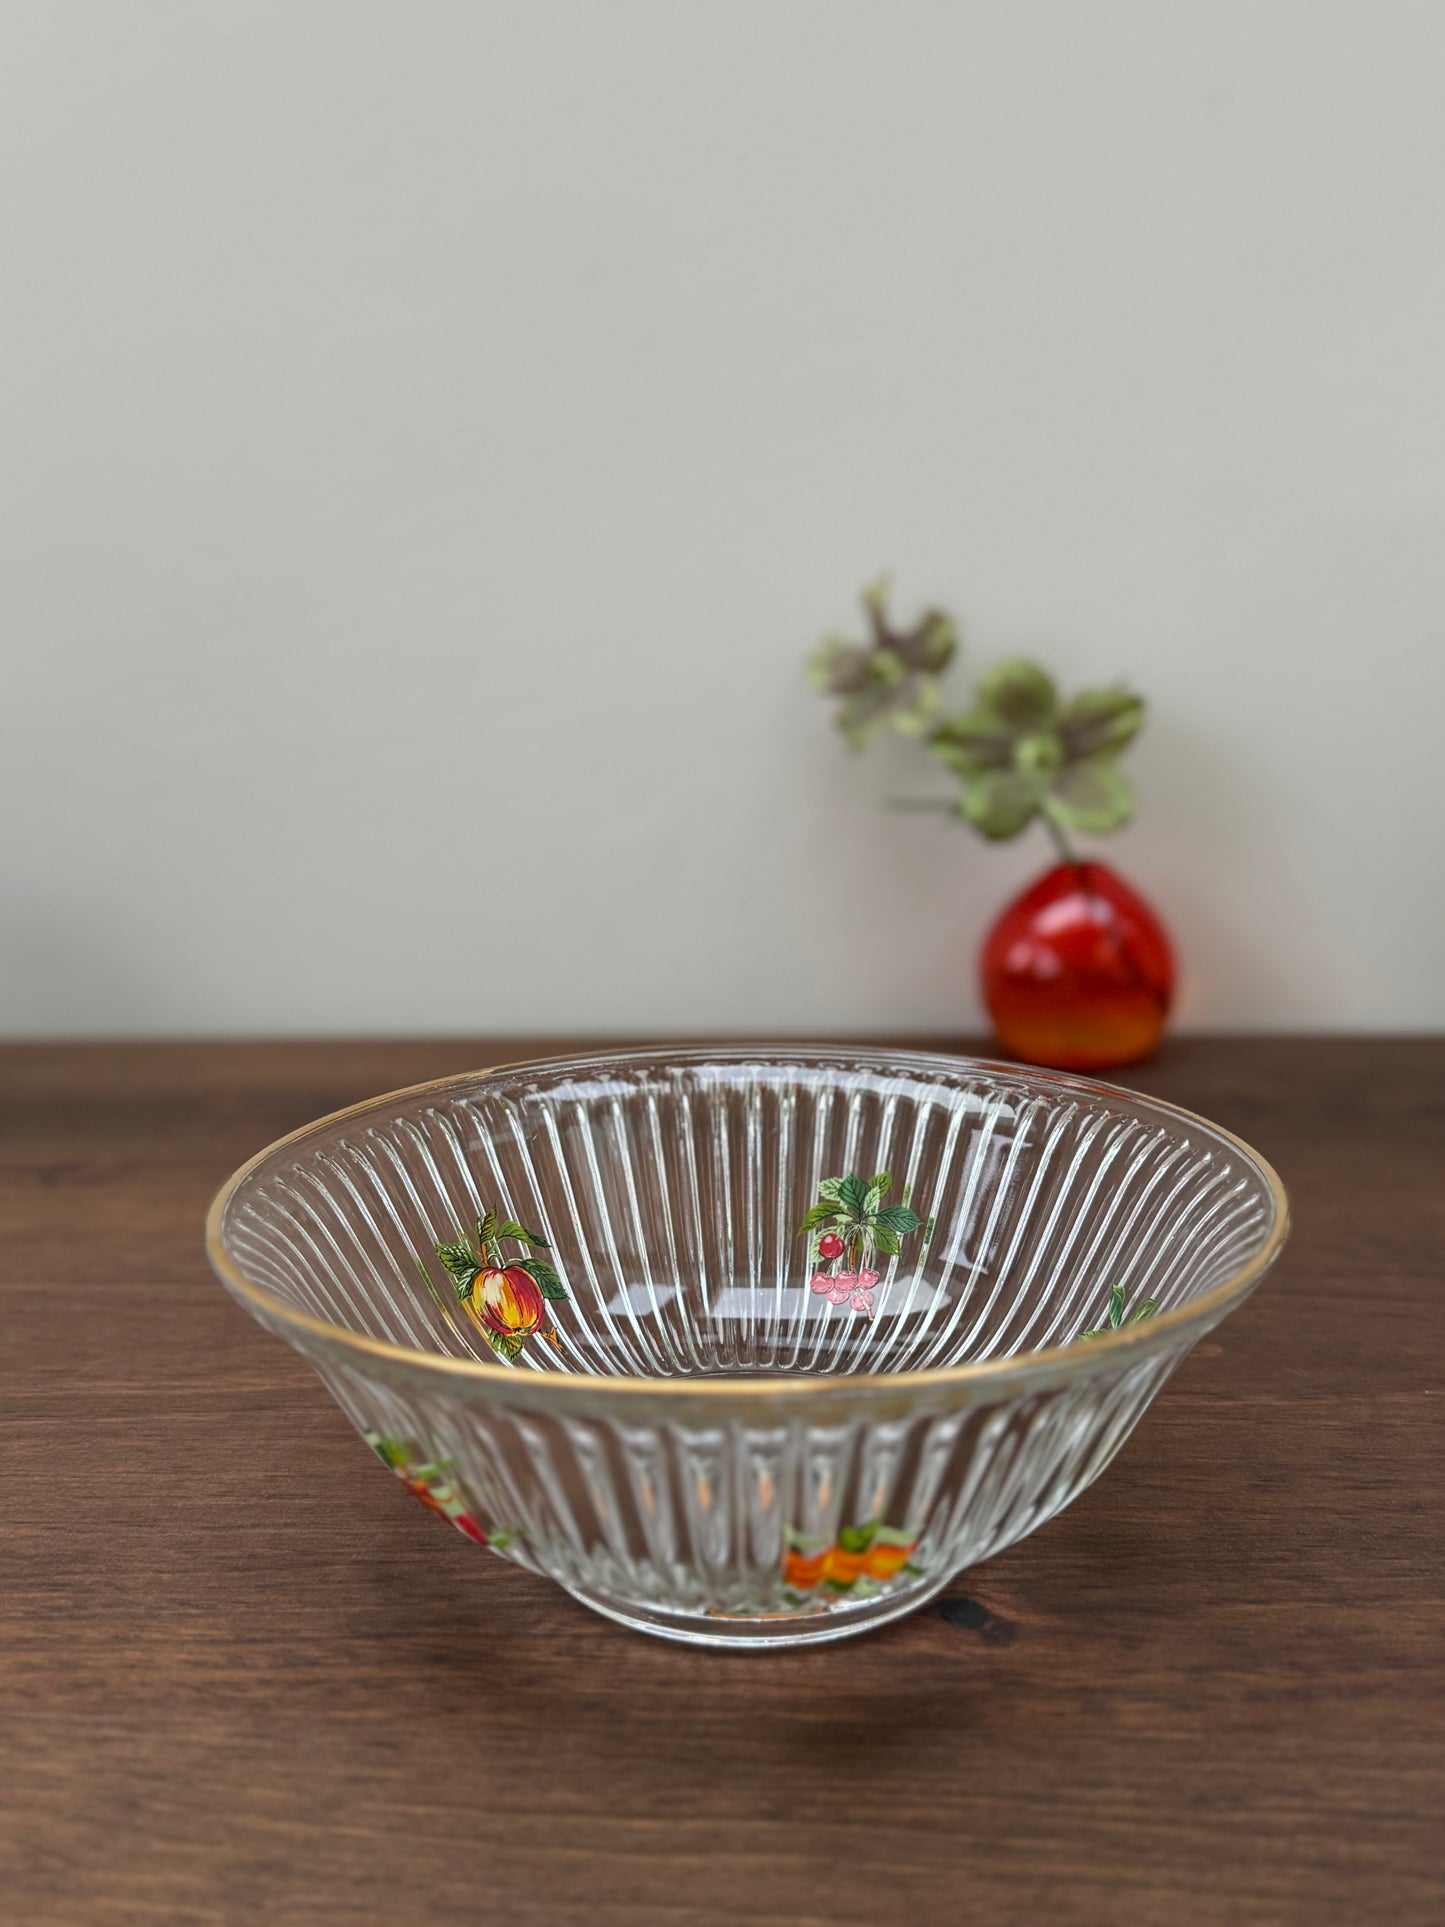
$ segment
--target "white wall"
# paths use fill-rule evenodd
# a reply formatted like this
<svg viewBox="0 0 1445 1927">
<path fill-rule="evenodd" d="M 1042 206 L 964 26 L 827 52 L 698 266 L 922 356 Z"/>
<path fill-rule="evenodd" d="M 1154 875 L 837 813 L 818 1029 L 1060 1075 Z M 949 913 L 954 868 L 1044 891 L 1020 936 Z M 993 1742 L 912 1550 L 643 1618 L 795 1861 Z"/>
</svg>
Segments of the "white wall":
<svg viewBox="0 0 1445 1927">
<path fill-rule="evenodd" d="M 903 607 L 943 598 L 965 615 L 969 663 L 1035 650 L 1069 680 L 1131 677 L 1154 701 L 1133 765 L 1142 818 L 1101 852 L 1158 901 L 1186 955 L 1185 1025 L 1404 1028 L 1445 1023 L 1445 918 L 1441 906 L 1445 657 L 1445 12 L 1432 0 L 888 0 L 526 0 L 30 0 L 0 21 L 0 487 L 4 493 L 0 1029 L 20 1033 L 948 1027 L 976 1022 L 972 952 L 994 909 L 1049 856 L 1041 838 L 998 850 L 878 805 L 909 785 L 904 754 L 849 761 L 799 670 L 819 631 L 851 622 L 854 589 L 891 565 Z"/>
</svg>

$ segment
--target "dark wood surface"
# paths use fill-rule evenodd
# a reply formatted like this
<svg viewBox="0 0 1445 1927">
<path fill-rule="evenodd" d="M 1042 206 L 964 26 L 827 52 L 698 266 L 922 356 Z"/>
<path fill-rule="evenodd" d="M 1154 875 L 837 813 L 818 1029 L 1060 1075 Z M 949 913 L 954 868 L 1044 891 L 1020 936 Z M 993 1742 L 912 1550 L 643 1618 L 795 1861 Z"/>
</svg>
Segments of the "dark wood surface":
<svg viewBox="0 0 1445 1927">
<path fill-rule="evenodd" d="M 1258 1296 L 1190 1357 L 1112 1469 L 1060 1519 L 957 1582 L 941 1605 L 862 1640 L 796 1654 L 710 1655 L 629 1635 L 451 1533 L 380 1472 L 305 1365 L 227 1300 L 200 1255 L 202 1211 L 226 1172 L 269 1138 L 362 1096 L 538 1047 L 453 1043 L 5 1047 L 0 1053 L 0 1263 L 5 1531 L 0 1542 L 0 1913 L 18 1922 L 713 1923 L 963 1922 L 1433 1922 L 1445 1919 L 1441 1370 L 1445 1355 L 1445 1041 L 1182 1040 L 1124 1080 L 1197 1108 L 1250 1138 L 1278 1167 L 1295 1202 L 1292 1248 Z"/>
</svg>

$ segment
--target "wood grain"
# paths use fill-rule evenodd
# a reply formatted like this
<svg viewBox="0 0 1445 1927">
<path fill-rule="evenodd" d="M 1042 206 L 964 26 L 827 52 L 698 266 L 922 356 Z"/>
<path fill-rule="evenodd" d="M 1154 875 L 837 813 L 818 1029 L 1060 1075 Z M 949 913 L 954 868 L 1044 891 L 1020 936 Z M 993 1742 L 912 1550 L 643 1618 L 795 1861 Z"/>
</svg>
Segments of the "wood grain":
<svg viewBox="0 0 1445 1927">
<path fill-rule="evenodd" d="M 1058 1521 L 957 1582 L 941 1605 L 867 1639 L 790 1656 L 697 1653 L 628 1635 L 449 1532 L 378 1471 L 305 1366 L 233 1307 L 204 1267 L 199 1228 L 209 1195 L 234 1164 L 276 1134 L 370 1093 L 557 1043 L 16 1046 L 0 1049 L 0 1421 L 6 1514 L 0 1587 L 0 1911 L 20 1922 L 539 1922 L 551 1927 L 880 1922 L 1432 1922 L 1445 1918 L 1440 1378 L 1445 1349 L 1445 1041 L 1182 1040 L 1126 1080 L 1204 1111 L 1256 1143 L 1282 1172 L 1297 1214 L 1291 1251 L 1260 1294 L 1185 1364 L 1114 1468 Z"/>
</svg>

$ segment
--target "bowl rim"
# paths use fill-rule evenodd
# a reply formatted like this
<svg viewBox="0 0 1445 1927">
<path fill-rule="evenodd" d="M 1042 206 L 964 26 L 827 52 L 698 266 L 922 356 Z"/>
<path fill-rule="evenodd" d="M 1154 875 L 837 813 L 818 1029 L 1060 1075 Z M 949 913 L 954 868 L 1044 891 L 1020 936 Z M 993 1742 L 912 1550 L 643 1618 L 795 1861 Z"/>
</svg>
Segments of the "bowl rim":
<svg viewBox="0 0 1445 1927">
<path fill-rule="evenodd" d="M 268 1328 L 280 1327 L 350 1353 L 446 1380 L 567 1397 L 621 1393 L 641 1397 L 828 1396 L 836 1393 L 979 1386 L 1033 1376 L 1043 1369 L 1090 1375 L 1103 1361 L 1160 1352 L 1196 1327 L 1207 1330 L 1248 1293 L 1279 1257 L 1291 1231 L 1288 1196 L 1273 1166 L 1243 1138 L 1182 1105 L 1102 1080 L 981 1056 L 859 1043 L 728 1043 L 707 1046 L 651 1046 L 528 1057 L 455 1073 L 375 1095 L 312 1120 L 261 1148 L 232 1172 L 213 1197 L 205 1222 L 205 1248 L 211 1266 L 223 1283 Z M 1261 1247 L 1224 1280 L 1185 1305 L 1096 1337 L 992 1359 L 915 1371 L 796 1374 L 771 1372 L 654 1376 L 528 1370 L 520 1379 L 513 1366 L 487 1360 L 458 1358 L 359 1333 L 295 1308 L 280 1296 L 246 1277 L 225 1246 L 221 1224 L 232 1199 L 252 1173 L 275 1155 L 346 1120 L 388 1105 L 519 1071 L 643 1062 L 702 1065 L 791 1058 L 844 1059 L 873 1052 L 895 1064 L 987 1070 L 1057 1089 L 1121 1098 L 1186 1122 L 1235 1150 L 1264 1180 L 1274 1216 Z"/>
</svg>

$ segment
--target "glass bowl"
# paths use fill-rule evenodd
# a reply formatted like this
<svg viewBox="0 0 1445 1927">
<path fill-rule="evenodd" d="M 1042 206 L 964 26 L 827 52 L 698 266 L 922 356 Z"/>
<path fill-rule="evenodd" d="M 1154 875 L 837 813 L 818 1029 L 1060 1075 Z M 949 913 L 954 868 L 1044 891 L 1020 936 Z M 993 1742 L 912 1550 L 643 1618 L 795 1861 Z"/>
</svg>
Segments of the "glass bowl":
<svg viewBox="0 0 1445 1927">
<path fill-rule="evenodd" d="M 1271 1168 L 1236 1137 L 1167 1103 L 1076 1078 L 949 1056 L 859 1047 L 770 1046 L 585 1056 L 473 1072 L 376 1099 L 322 1120 L 262 1151 L 223 1186 L 208 1217 L 208 1254 L 222 1281 L 261 1323 L 303 1352 L 381 1461 L 457 1529 L 629 1626 L 704 1645 L 754 1648 L 840 1638 L 904 1614 L 1062 1509 L 1103 1470 L 1189 1347 L 1248 1295 L 1284 1245 L 1287 1201 Z"/>
</svg>

